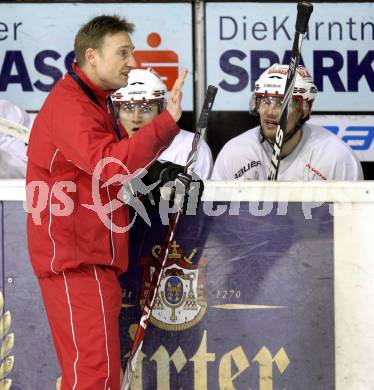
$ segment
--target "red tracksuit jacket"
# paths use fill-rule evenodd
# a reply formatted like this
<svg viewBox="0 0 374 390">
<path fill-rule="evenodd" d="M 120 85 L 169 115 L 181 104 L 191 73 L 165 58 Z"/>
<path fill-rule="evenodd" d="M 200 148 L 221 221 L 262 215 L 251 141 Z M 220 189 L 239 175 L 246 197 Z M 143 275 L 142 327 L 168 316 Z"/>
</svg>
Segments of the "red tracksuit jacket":
<svg viewBox="0 0 374 390">
<path fill-rule="evenodd" d="M 35 274 L 40 277 L 78 267 L 82 264 L 99 264 L 112 266 L 118 274 L 127 270 L 128 258 L 128 234 L 116 232 L 109 228 L 111 223 L 122 228 L 128 225 L 128 207 L 113 203 L 108 205 L 105 213 L 109 222 L 108 227 L 104 224 L 95 210 L 85 205 L 94 205 L 92 184 L 95 167 L 105 157 L 115 158 L 123 163 L 131 174 L 140 168 L 149 166 L 171 142 L 179 130 L 174 120 L 167 111 L 163 112 L 129 139 L 122 127 L 123 139 L 119 141 L 113 128 L 113 120 L 106 105 L 107 93 L 91 83 L 81 69 L 74 67 L 76 73 L 93 91 L 100 103 L 100 107 L 89 99 L 68 73 L 58 82 L 47 98 L 35 120 L 31 133 L 28 149 L 28 163 L 26 179 L 29 211 L 27 225 L 29 253 Z M 100 175 L 100 185 L 99 194 L 102 206 L 116 199 L 120 187 L 117 183 L 109 186 L 101 186 L 107 181 L 119 174 L 127 174 L 126 170 L 117 163 L 106 164 Z"/>
</svg>

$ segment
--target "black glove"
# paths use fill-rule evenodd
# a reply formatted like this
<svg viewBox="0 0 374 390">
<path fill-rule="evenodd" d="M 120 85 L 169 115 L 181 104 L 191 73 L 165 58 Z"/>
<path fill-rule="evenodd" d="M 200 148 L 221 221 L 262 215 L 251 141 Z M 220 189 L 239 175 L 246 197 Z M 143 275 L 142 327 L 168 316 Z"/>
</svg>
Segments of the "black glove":
<svg viewBox="0 0 374 390">
<path fill-rule="evenodd" d="M 163 198 L 173 203 L 176 202 L 179 209 L 184 213 L 188 211 L 193 212 L 193 211 L 201 200 L 204 188 L 203 181 L 195 174 L 191 175 L 184 173 L 184 167 L 180 165 L 169 162 L 164 162 L 156 161 L 148 170 L 147 174 L 144 176 L 143 181 L 146 185 L 154 184 L 155 182 L 160 181 L 159 185 L 151 192 L 155 202 L 159 203 L 160 199 L 160 193 L 164 194 Z M 167 184 L 166 188 L 163 187 Z"/>
<path fill-rule="evenodd" d="M 175 180 L 178 174 L 184 172 L 184 167 L 180 166 L 180 165 L 169 162 L 165 162 L 155 161 L 148 169 L 148 173 L 144 176 L 143 181 L 146 185 L 150 185 L 160 181 L 159 186 L 160 188 L 166 183 Z"/>
</svg>

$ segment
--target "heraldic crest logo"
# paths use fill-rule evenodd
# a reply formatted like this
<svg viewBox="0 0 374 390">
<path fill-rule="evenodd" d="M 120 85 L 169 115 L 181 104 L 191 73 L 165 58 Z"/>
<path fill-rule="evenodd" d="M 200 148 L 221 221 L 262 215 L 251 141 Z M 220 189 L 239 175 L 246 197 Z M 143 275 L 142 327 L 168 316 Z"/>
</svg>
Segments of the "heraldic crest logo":
<svg viewBox="0 0 374 390">
<path fill-rule="evenodd" d="M 206 310 L 205 281 L 207 261 L 202 258 L 198 261 L 193 261 L 197 252 L 194 248 L 188 257 L 184 256 L 181 248 L 174 239 L 171 244 L 166 264 L 150 319 L 152 324 L 161 329 L 171 331 L 181 331 L 192 327 L 198 323 L 203 317 Z M 147 295 L 154 270 L 160 266 L 159 256 L 161 251 L 161 245 L 155 245 L 152 249 L 152 256 L 146 256 L 141 259 L 141 264 L 144 268 L 141 293 L 140 296 L 140 305 L 143 306 Z"/>
</svg>

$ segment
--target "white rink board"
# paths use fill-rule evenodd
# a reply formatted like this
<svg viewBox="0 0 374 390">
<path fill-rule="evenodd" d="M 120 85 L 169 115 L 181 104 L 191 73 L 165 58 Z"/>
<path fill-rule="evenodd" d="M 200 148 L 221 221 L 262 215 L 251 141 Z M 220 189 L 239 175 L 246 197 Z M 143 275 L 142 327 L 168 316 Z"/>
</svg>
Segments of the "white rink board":
<svg viewBox="0 0 374 390">
<path fill-rule="evenodd" d="M 299 182 L 248 182 L 244 183 L 224 182 L 206 182 L 206 190 L 204 196 L 205 204 L 214 201 L 289 202 L 318 202 L 313 205 L 307 203 L 305 207 L 307 219 L 307 211 L 325 202 L 333 202 L 331 212 L 334 217 L 334 260 L 335 316 L 335 370 L 336 390 L 370 390 L 374 381 L 374 373 L 370 356 L 374 356 L 374 312 L 372 308 L 374 300 L 374 274 L 372 245 L 374 212 L 374 183 L 366 181 L 352 183 L 346 182 L 303 183 Z M 21 201 L 25 199 L 24 181 L 0 181 L 0 201 Z"/>
</svg>

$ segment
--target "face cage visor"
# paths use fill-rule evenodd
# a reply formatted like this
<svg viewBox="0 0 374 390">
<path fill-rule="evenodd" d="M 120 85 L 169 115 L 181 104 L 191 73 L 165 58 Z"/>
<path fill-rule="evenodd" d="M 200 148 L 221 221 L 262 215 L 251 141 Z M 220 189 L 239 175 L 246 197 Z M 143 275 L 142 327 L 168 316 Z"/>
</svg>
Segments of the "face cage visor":
<svg viewBox="0 0 374 390">
<path fill-rule="evenodd" d="M 273 95 L 267 94 L 257 95 L 254 93 L 251 98 L 250 103 L 250 108 L 249 112 L 252 114 L 259 115 L 259 109 L 261 102 L 265 100 L 265 99 L 269 100 L 267 103 L 274 106 L 279 109 L 280 109 L 283 103 L 283 95 Z M 304 114 L 306 111 L 310 112 L 310 107 L 309 103 L 300 96 L 293 96 L 292 101 L 296 103 L 296 109 L 300 114 Z"/>
<path fill-rule="evenodd" d="M 151 99 L 145 100 L 147 99 L 136 101 L 133 100 L 129 101 L 114 101 L 114 108 L 118 117 L 120 108 L 124 108 L 128 112 L 135 112 L 135 106 L 139 106 L 140 110 L 143 114 L 147 114 L 151 112 L 153 104 L 157 104 L 157 113 L 159 114 L 165 110 L 167 102 L 165 97 L 162 99 Z"/>
</svg>

